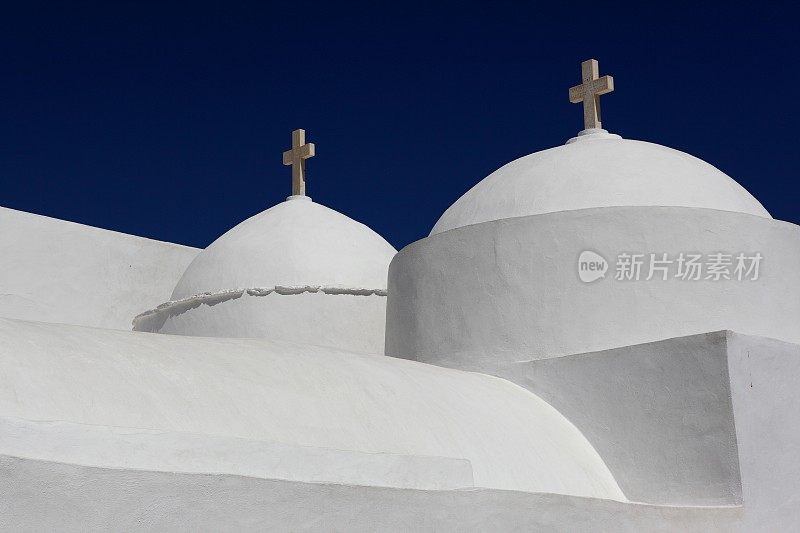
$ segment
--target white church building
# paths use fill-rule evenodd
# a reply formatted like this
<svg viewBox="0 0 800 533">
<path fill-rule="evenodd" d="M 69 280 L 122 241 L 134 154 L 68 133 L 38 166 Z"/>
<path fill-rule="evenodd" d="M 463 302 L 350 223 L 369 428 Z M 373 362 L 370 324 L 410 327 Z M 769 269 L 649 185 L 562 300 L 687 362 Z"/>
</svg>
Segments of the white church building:
<svg viewBox="0 0 800 533">
<path fill-rule="evenodd" d="M 397 251 L 372 229 L 306 197 L 306 163 L 315 151 L 298 129 L 282 162 L 292 167 L 293 191 L 287 200 L 244 221 L 201 250 L 0 208 L 0 531 L 699 531 L 784 531 L 800 529 L 800 226 L 774 219 L 753 195 L 711 164 L 666 146 L 620 137 L 601 128 L 599 98 L 614 86 L 591 59 L 583 63 L 581 84 L 569 90 L 570 101 L 583 104 L 585 129 L 564 144 L 511 161 L 483 179 L 447 209 L 426 237 Z"/>
</svg>

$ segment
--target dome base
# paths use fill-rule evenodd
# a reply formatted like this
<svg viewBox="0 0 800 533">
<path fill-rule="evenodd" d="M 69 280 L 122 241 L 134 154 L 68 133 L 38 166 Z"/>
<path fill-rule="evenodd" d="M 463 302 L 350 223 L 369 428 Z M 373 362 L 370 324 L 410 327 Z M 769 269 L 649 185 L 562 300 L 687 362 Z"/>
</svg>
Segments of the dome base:
<svg viewBox="0 0 800 533">
<path fill-rule="evenodd" d="M 571 138 L 564 144 L 570 144 L 579 141 L 606 139 L 623 139 L 619 135 L 610 133 L 606 130 L 601 128 L 588 128 L 590 129 L 585 129 L 579 132 L 576 137 Z"/>
</svg>

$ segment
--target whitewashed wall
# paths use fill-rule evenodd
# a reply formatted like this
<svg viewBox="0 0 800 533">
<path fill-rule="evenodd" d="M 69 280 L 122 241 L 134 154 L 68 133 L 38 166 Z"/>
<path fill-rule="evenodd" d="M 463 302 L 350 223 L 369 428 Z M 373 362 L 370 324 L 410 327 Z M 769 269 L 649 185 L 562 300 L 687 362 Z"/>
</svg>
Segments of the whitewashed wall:
<svg viewBox="0 0 800 533">
<path fill-rule="evenodd" d="M 580 210 L 492 221 L 443 232 L 410 245 L 399 252 L 390 265 L 387 310 L 386 354 L 457 368 L 485 358 L 515 361 L 587 352 L 724 329 L 800 343 L 800 226 L 746 214 L 694 208 L 666 207 L 621 207 Z M 692 253 L 762 253 L 759 280 L 684 281 L 671 276 L 665 282 L 660 279 L 633 281 L 614 281 L 614 263 L 620 253 Z M 599 253 L 611 264 L 605 278 L 586 284 L 578 278 L 578 255 L 587 250 Z"/>
<path fill-rule="evenodd" d="M 129 330 L 134 316 L 167 300 L 178 280 L 200 250 L 138 237 L 0 207 L 0 316 L 30 320 L 64 323 Z"/>
</svg>

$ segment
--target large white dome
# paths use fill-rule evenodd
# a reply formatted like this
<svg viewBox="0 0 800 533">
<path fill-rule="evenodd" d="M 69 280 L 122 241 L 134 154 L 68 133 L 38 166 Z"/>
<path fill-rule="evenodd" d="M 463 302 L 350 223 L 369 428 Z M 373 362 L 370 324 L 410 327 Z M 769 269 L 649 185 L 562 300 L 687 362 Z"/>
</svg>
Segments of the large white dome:
<svg viewBox="0 0 800 533">
<path fill-rule="evenodd" d="M 587 130 L 565 145 L 538 152 L 510 162 L 482 180 L 455 202 L 442 216 L 432 230 L 431 234 L 482 222 L 522 216 L 600 207 L 649 206 L 696 207 L 751 214 L 766 218 L 772 218 L 761 204 L 741 186 L 717 168 L 691 155 L 663 146 L 641 141 L 627 140 L 600 130 Z"/>
<path fill-rule="evenodd" d="M 171 300 L 177 300 L 203 293 L 234 289 L 267 288 L 278 286 L 328 286 L 352 289 L 385 289 L 389 264 L 396 251 L 389 243 L 368 227 L 336 211 L 311 201 L 307 196 L 293 197 L 244 221 L 221 236 L 196 257 L 176 286 Z"/>
</svg>

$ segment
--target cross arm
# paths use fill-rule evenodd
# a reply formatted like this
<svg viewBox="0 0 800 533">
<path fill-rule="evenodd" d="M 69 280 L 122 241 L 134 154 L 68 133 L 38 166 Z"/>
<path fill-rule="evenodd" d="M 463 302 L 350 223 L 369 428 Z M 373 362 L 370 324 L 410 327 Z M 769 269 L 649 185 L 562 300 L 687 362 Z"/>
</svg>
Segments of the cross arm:
<svg viewBox="0 0 800 533">
<path fill-rule="evenodd" d="M 582 102 L 584 97 L 585 91 L 585 87 L 582 83 L 581 85 L 575 86 L 569 89 L 569 101 L 572 103 L 577 103 Z"/>
<path fill-rule="evenodd" d="M 298 148 L 298 153 L 299 157 L 303 159 L 309 158 L 315 156 L 315 145 L 312 143 L 307 143 Z"/>
<path fill-rule="evenodd" d="M 601 95 L 609 93 L 614 90 L 614 82 L 613 77 L 608 74 L 597 79 L 588 81 L 569 89 L 569 99 L 571 103 L 578 103 L 583 101 L 587 94 L 594 95 Z"/>
<path fill-rule="evenodd" d="M 601 76 L 602 77 L 591 82 L 592 88 L 592 93 L 599 95 L 610 93 L 614 90 L 614 81 L 612 76 L 608 75 Z"/>
<path fill-rule="evenodd" d="M 293 148 L 283 153 L 283 165 L 288 166 L 294 164 L 295 160 L 302 160 L 315 156 L 315 146 L 312 142 L 298 147 Z"/>
</svg>

